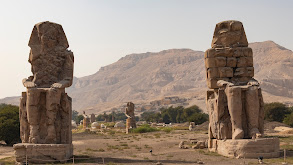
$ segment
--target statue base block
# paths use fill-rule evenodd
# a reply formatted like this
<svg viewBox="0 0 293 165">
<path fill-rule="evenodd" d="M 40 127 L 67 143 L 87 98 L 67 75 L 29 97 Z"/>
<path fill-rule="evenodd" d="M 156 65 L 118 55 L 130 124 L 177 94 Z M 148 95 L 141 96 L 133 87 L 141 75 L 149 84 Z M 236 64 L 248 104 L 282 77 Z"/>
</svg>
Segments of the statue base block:
<svg viewBox="0 0 293 165">
<path fill-rule="evenodd" d="M 279 145 L 280 143 L 278 138 L 259 138 L 257 139 L 240 139 L 234 140 L 230 139 L 224 140 L 210 139 L 209 144 L 209 149 L 210 151 L 219 153 L 219 154 L 227 157 L 236 158 L 257 158 L 261 156 L 264 158 L 274 158 L 279 157 L 280 154 L 279 149 Z"/>
<path fill-rule="evenodd" d="M 71 144 L 40 144 L 22 143 L 18 143 L 20 144 L 15 144 L 13 147 L 15 151 L 16 162 L 19 164 L 23 164 L 22 163 L 27 161 L 28 163 L 39 164 L 43 164 L 59 162 L 64 163 L 66 162 L 72 157 L 73 153 L 73 145 Z"/>
</svg>

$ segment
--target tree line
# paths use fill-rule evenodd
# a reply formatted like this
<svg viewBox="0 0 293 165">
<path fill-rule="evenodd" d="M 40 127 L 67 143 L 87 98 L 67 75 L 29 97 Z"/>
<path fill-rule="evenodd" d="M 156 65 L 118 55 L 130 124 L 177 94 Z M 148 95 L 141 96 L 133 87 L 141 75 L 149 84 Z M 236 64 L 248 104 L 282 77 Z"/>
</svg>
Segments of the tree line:
<svg viewBox="0 0 293 165">
<path fill-rule="evenodd" d="M 141 120 L 147 121 L 148 122 L 167 123 L 178 123 L 191 122 L 195 122 L 195 124 L 200 124 L 206 121 L 208 121 L 208 114 L 203 113 L 203 111 L 197 106 L 196 105 L 186 108 L 182 107 L 184 106 L 173 107 L 173 106 L 166 108 L 162 108 L 161 107 L 160 112 L 144 112 L 141 116 Z"/>
<path fill-rule="evenodd" d="M 202 112 L 202 110 L 197 106 L 193 106 L 186 108 L 180 106 L 178 107 L 161 108 L 159 112 L 151 112 L 147 111 L 143 113 L 139 119 L 144 121 L 151 122 L 177 123 L 190 122 L 195 122 L 195 124 L 200 124 L 208 120 L 208 115 Z M 14 105 L 0 104 L 0 141 L 4 141 L 6 144 L 10 145 L 15 143 L 20 142 L 20 135 L 19 112 L 19 107 Z M 285 104 L 277 102 L 272 103 L 266 103 L 264 106 L 264 114 L 265 120 L 270 121 L 276 121 L 281 122 L 293 127 L 293 106 L 286 106 Z M 103 114 L 98 115 L 96 118 L 97 121 L 104 121 L 106 120 L 111 121 L 113 114 L 116 121 L 120 120 L 124 120 L 127 118 L 124 113 L 120 112 L 119 113 Z M 72 119 L 79 123 L 83 118 L 83 116 L 78 114 L 78 112 L 73 110 L 72 115 Z"/>
</svg>

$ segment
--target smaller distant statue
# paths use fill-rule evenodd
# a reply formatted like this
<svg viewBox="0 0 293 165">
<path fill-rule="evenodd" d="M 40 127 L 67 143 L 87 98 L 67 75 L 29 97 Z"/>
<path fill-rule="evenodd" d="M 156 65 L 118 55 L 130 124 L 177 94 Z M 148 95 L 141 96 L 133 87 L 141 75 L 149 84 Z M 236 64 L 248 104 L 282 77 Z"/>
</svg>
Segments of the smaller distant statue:
<svg viewBox="0 0 293 165">
<path fill-rule="evenodd" d="M 84 110 L 83 113 L 83 118 L 84 116 L 83 121 L 83 129 L 89 128 L 88 127 L 90 123 L 90 119 L 88 115 L 87 116 Z"/>
<path fill-rule="evenodd" d="M 190 122 L 189 129 L 189 131 L 194 131 L 195 129 L 195 123 L 194 122 Z"/>
<path fill-rule="evenodd" d="M 126 132 L 128 135 L 129 129 L 136 128 L 136 124 L 134 112 L 134 104 L 132 102 L 128 102 L 127 105 L 126 109 L 125 110 L 125 115 L 128 117 L 126 121 Z"/>
</svg>

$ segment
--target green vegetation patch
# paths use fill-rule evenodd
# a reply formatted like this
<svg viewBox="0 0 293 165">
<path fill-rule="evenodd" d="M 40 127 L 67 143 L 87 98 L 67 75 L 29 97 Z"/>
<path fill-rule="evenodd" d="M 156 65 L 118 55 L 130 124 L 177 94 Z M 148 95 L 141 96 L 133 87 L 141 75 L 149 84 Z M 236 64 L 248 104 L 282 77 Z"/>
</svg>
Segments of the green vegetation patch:
<svg viewBox="0 0 293 165">
<path fill-rule="evenodd" d="M 159 131 L 159 129 L 149 126 L 151 125 L 144 124 L 146 125 L 143 125 L 137 128 L 131 130 L 131 133 L 141 133 L 152 132 Z"/>
</svg>

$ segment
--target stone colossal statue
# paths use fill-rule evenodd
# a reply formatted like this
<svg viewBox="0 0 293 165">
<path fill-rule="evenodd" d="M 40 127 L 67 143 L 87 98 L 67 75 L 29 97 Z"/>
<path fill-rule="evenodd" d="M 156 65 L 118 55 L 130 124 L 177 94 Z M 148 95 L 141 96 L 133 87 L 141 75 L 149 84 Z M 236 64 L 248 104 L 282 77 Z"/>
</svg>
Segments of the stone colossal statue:
<svg viewBox="0 0 293 165">
<path fill-rule="evenodd" d="M 211 122 L 210 121 L 211 136 L 220 139 L 231 139 L 254 138 L 261 135 L 263 132 L 263 102 L 259 83 L 253 78 L 254 74 L 252 49 L 248 47 L 248 44 L 242 23 L 238 21 L 225 21 L 217 24 L 215 30 L 212 43 L 212 48 L 207 50 L 205 54 L 205 62 L 208 86 L 211 90 L 208 91 L 207 100 L 207 105 L 209 109 Z"/>
<path fill-rule="evenodd" d="M 73 77 L 73 73 L 74 57 L 72 52 L 68 49 L 69 45 L 63 29 L 61 25 L 47 21 L 36 24 L 32 31 L 28 46 L 31 48 L 29 55 L 29 62 L 31 65 L 31 70 L 33 75 L 27 78 L 23 79 L 23 85 L 27 88 L 27 92 L 23 92 L 22 94 L 20 106 L 20 123 L 21 139 L 23 143 L 34 144 L 64 144 L 66 149 L 64 151 L 65 157 L 72 156 L 71 118 L 72 108 L 71 109 L 72 100 L 65 92 L 65 88 L 72 85 Z M 22 156 L 17 155 L 22 153 L 19 150 L 24 146 L 18 143 L 15 147 L 17 159 Z M 54 151 L 54 149 L 49 147 L 48 148 L 44 147 L 43 150 Z M 37 154 L 36 157 L 40 158 Z M 31 152 L 28 149 L 27 152 Z"/>
<path fill-rule="evenodd" d="M 207 50 L 204 57 L 208 90 L 207 92 L 206 103 L 209 114 L 209 149 L 212 151 L 218 151 L 220 154 L 231 157 L 241 157 L 254 158 L 258 156 L 274 157 L 278 156 L 279 143 L 278 139 L 261 138 L 264 132 L 264 104 L 261 89 L 258 81 L 254 79 L 253 54 L 252 49 L 248 47 L 248 43 L 242 23 L 238 21 L 231 20 L 221 22 L 216 25 L 211 46 L 212 48 Z"/>
</svg>

